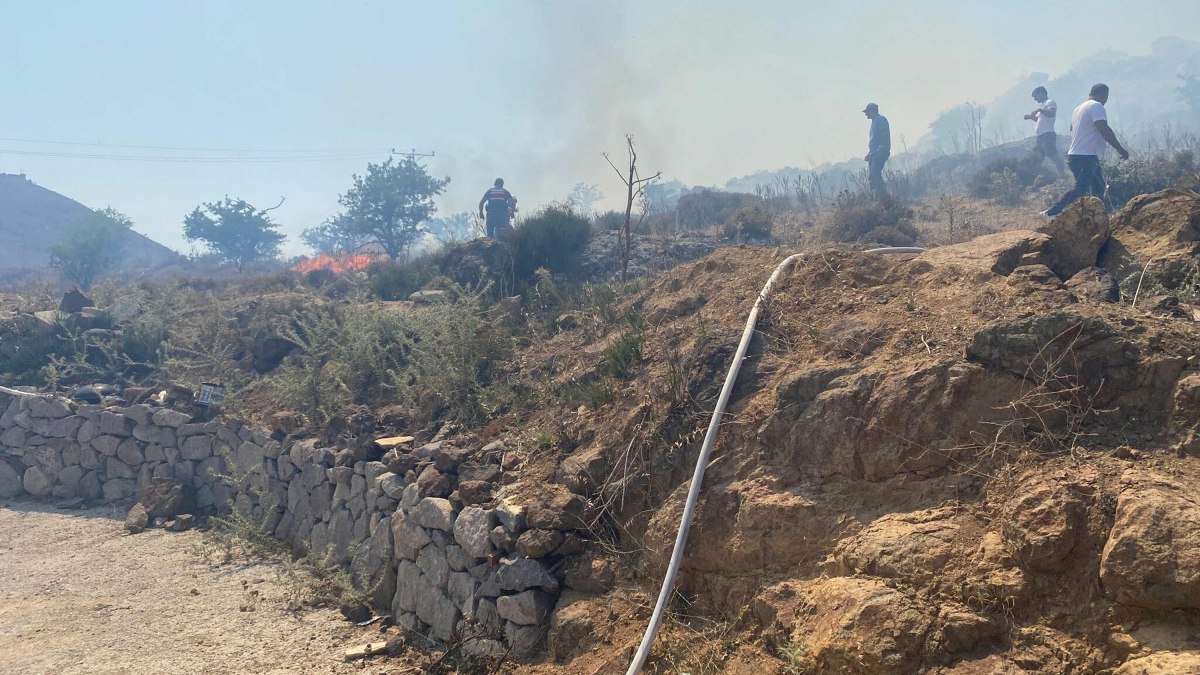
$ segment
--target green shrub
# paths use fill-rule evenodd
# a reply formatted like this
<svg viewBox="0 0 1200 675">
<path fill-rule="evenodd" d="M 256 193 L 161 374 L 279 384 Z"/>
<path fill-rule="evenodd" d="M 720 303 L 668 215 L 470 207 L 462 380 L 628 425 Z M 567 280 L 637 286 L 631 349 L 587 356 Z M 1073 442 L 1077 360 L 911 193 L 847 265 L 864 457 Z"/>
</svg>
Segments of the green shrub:
<svg viewBox="0 0 1200 675">
<path fill-rule="evenodd" d="M 318 268 L 305 273 L 302 278 L 304 283 L 311 288 L 318 289 L 333 282 L 338 275 L 329 268 Z"/>
<path fill-rule="evenodd" d="M 725 238 L 741 243 L 750 242 L 769 242 L 773 240 L 773 218 L 769 210 L 763 206 L 755 205 L 738 209 L 724 225 L 723 232 Z"/>
<path fill-rule="evenodd" d="M 514 349 L 512 337 L 502 321 L 489 317 L 485 312 L 485 289 L 474 293 L 460 290 L 457 302 L 434 305 L 407 317 L 413 342 L 411 364 L 402 376 L 407 384 L 404 391 L 419 413 L 427 420 L 447 417 L 464 422 L 477 423 L 487 419 L 494 410 L 502 405 L 508 394 L 502 375 Z"/>
<path fill-rule="evenodd" d="M 311 310 L 295 314 L 290 329 L 285 332 L 285 336 L 300 347 L 297 354 L 279 367 L 269 382 L 275 397 L 288 409 L 305 414 L 313 425 L 322 425 L 350 399 L 350 393 L 343 383 L 343 364 L 338 362 L 336 352 L 342 337 L 341 324 L 336 310 L 330 307 L 316 307 Z"/>
<path fill-rule="evenodd" d="M 854 242 L 877 243 L 890 246 L 911 246 L 917 241 L 920 234 L 912 222 L 913 212 L 905 203 L 893 197 L 876 199 L 868 193 L 843 191 L 836 197 L 831 222 L 826 229 L 826 239 L 837 242 Z"/>
<path fill-rule="evenodd" d="M 580 380 L 572 380 L 561 388 L 559 395 L 560 401 L 569 406 L 574 407 L 582 403 L 594 408 L 610 402 L 615 398 L 615 389 L 612 379 L 605 377 Z"/>
<path fill-rule="evenodd" d="M 995 199 L 1010 205 L 1019 204 L 1022 191 L 1045 182 L 1043 174 L 1042 159 L 1041 155 L 1032 155 L 1020 158 L 1008 158 L 994 160 L 975 173 L 968 181 L 968 188 L 972 195 L 980 198 Z"/>
<path fill-rule="evenodd" d="M 680 196 L 676 208 L 676 227 L 681 230 L 700 229 L 727 223 L 740 208 L 765 205 L 763 199 L 753 194 L 720 191 L 716 190 L 702 190 Z"/>
<path fill-rule="evenodd" d="M 593 228 L 595 232 L 608 231 L 614 231 L 620 229 L 624 222 L 624 213 L 611 210 L 605 212 L 596 214 L 593 218 Z"/>
<path fill-rule="evenodd" d="M 1015 206 L 1021 203 L 1022 187 L 1018 181 L 1016 173 L 1008 167 L 992 175 L 991 191 L 993 196 L 999 203 L 1010 206 Z"/>
<path fill-rule="evenodd" d="M 644 337 L 642 331 L 634 329 L 621 334 L 615 341 L 604 350 L 603 357 L 607 372 L 610 376 L 623 380 L 629 380 L 642 359 L 642 348 Z"/>
<path fill-rule="evenodd" d="M 373 296 L 386 301 L 405 300 L 415 292 L 425 287 L 438 273 L 437 266 L 431 258 L 419 258 L 406 263 L 385 262 L 372 264 L 368 269 L 368 286 Z"/>
<path fill-rule="evenodd" d="M 1104 171 L 1108 187 L 1107 197 L 1115 208 L 1122 206 L 1135 196 L 1160 191 L 1171 187 L 1184 180 L 1200 169 L 1192 151 L 1186 150 L 1170 156 L 1162 153 L 1143 157 L 1135 157 L 1125 161 L 1111 161 L 1105 163 Z"/>
<path fill-rule="evenodd" d="M 512 250 L 514 279 L 519 285 L 534 280 L 537 269 L 542 268 L 557 276 L 569 276 L 576 272 L 580 258 L 590 240 L 591 232 L 589 220 L 575 213 L 569 206 L 549 205 L 531 217 L 524 219 L 509 236 L 507 241 Z"/>
</svg>

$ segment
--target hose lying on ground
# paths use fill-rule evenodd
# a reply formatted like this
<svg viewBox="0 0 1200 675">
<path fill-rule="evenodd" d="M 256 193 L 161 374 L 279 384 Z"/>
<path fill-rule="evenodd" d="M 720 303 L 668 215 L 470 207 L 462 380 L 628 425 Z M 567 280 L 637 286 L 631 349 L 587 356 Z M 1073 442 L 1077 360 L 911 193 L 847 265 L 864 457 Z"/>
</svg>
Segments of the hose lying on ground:
<svg viewBox="0 0 1200 675">
<path fill-rule="evenodd" d="M 27 392 L 0 386 L 0 394 L 7 394 L 15 396 L 32 397 L 45 397 L 47 394 Z"/>
<path fill-rule="evenodd" d="M 703 479 L 720 424 L 742 364 L 754 333 L 760 311 L 773 286 L 784 271 L 801 258 L 803 254 L 793 254 L 781 262 L 775 269 L 758 295 L 750 312 L 741 338 L 710 421 L 694 470 L 686 502 L 669 564 L 648 627 L 625 675 L 638 675 L 649 655 L 651 647 L 665 615 L 674 586 L 674 582 L 681 562 Z M 921 253 L 925 249 L 914 247 L 886 247 L 869 250 L 865 253 L 894 254 Z"/>
</svg>

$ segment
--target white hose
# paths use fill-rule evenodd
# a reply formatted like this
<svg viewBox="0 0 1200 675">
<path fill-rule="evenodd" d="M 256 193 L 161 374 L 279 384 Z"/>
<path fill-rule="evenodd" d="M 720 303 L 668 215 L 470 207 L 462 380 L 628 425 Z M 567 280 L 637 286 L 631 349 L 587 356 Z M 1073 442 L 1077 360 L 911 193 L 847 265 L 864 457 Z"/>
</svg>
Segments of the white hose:
<svg viewBox="0 0 1200 675">
<path fill-rule="evenodd" d="M 657 601 L 645 633 L 625 675 L 637 675 L 644 665 L 667 609 L 683 554 L 703 479 L 720 424 L 753 335 L 761 308 L 781 273 L 796 262 L 803 254 L 793 254 L 780 263 L 775 269 L 758 295 L 749 315 L 739 344 L 718 399 L 695 466 L 686 502 L 671 557 Z M 925 249 L 914 247 L 886 247 L 864 251 L 868 253 L 921 253 Z"/>
<path fill-rule="evenodd" d="M 43 397 L 47 394 L 26 392 L 1 386 L 0 387 L 0 393 L 16 396 L 31 397 Z"/>
</svg>

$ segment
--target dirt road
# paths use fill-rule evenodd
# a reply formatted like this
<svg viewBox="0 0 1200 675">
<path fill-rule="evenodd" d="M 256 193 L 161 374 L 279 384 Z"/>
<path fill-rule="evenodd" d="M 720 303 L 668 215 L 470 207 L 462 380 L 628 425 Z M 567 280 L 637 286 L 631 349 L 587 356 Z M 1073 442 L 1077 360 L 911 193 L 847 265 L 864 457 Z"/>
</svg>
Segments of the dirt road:
<svg viewBox="0 0 1200 675">
<path fill-rule="evenodd" d="M 83 510 L 57 510 L 53 504 L 22 502 L 0 503 L 0 673 L 125 673 L 385 673 L 383 664 L 349 664 L 342 661 L 343 650 L 379 635 L 350 625 L 335 610 L 323 609 L 294 614 L 286 611 L 284 599 L 287 590 L 271 565 L 229 565 L 212 568 L 194 552 L 202 537 L 199 532 L 171 533 L 156 529 L 131 537 L 123 528 L 124 511 L 106 507 Z"/>
</svg>

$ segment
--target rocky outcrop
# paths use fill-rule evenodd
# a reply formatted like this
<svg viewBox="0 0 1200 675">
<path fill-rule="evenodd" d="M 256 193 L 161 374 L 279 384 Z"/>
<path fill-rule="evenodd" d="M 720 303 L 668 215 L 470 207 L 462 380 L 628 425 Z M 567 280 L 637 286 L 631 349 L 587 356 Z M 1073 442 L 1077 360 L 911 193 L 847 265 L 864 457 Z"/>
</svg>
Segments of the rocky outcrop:
<svg viewBox="0 0 1200 675">
<path fill-rule="evenodd" d="M 879 577 L 901 579 L 910 584 L 925 584 L 934 578 L 955 553 L 955 542 L 960 530 L 955 507 L 948 506 L 927 510 L 897 514 L 888 514 L 874 521 L 855 535 L 841 541 L 833 553 L 838 572 L 847 575 L 858 573 Z"/>
<path fill-rule="evenodd" d="M 1116 509 L 1116 519 L 1102 555 L 1100 577 L 1107 595 L 1124 604 L 1160 610 L 1181 609 L 1200 609 L 1200 499 L 1196 482 L 1148 471 L 1128 470 L 1122 478 Z"/>
<path fill-rule="evenodd" d="M 1050 249 L 1051 238 L 1047 234 L 1024 230 L 1011 230 L 977 238 L 965 243 L 933 248 L 922 254 L 911 263 L 916 273 L 942 267 L 955 267 L 970 273 L 977 281 L 997 276 L 1008 276 L 1018 267 L 1038 264 L 1053 267 L 1054 259 Z"/>
<path fill-rule="evenodd" d="M 840 577 L 803 582 L 788 581 L 766 589 L 752 603 L 751 611 L 761 624 L 781 643 L 804 643 L 803 665 L 813 672 L 883 674 L 912 672 L 919 661 L 926 637 L 935 622 L 932 613 L 923 603 L 899 590 L 889 587 L 879 579 Z"/>
<path fill-rule="evenodd" d="M 1065 485 L 1030 473 L 1020 481 L 1012 498 L 1005 504 L 1002 515 L 1002 532 L 1006 549 L 1017 561 L 1033 570 L 1044 572 L 1055 572 L 1065 568 L 1068 556 L 1086 528 L 1086 506 L 1083 500 Z"/>
<path fill-rule="evenodd" d="M 1101 247 L 1108 241 L 1110 235 L 1109 218 L 1103 202 L 1095 197 L 1086 197 L 1077 201 L 1047 223 L 1037 228 L 1037 231 L 1049 235 L 1050 239 L 1048 248 L 1052 259 L 1051 269 L 1063 280 L 1069 279 L 1082 270 L 1096 266 Z"/>
<path fill-rule="evenodd" d="M 1200 673 L 1200 651 L 1182 651 L 1180 652 L 1160 652 L 1129 660 L 1113 671 L 1114 675 L 1180 675 L 1186 673 Z"/>
<path fill-rule="evenodd" d="M 1196 257 L 1200 252 L 1200 194 L 1174 189 L 1135 197 L 1112 218 L 1112 240 L 1102 253 L 1099 265 L 1109 270 L 1120 280 L 1145 269 L 1151 283 L 1156 282 L 1169 289 L 1178 288 L 1196 271 Z"/>
</svg>

